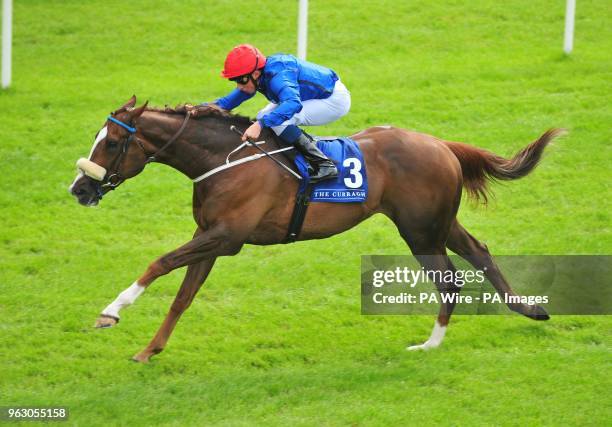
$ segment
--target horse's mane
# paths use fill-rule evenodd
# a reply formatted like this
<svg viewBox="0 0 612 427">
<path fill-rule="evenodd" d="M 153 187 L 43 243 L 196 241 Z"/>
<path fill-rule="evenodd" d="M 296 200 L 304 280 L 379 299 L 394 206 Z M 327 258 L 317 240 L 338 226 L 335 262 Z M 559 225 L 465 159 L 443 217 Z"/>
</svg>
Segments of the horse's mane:
<svg viewBox="0 0 612 427">
<path fill-rule="evenodd" d="M 252 122 L 249 117 L 233 114 L 213 104 L 193 106 L 189 104 L 180 104 L 173 108 L 166 105 L 164 108 L 152 107 L 147 107 L 145 111 L 155 112 L 173 115 L 186 115 L 188 110 L 191 109 L 192 113 L 192 118 L 199 119 L 197 118 L 214 117 L 224 119 L 234 122 Z"/>
</svg>

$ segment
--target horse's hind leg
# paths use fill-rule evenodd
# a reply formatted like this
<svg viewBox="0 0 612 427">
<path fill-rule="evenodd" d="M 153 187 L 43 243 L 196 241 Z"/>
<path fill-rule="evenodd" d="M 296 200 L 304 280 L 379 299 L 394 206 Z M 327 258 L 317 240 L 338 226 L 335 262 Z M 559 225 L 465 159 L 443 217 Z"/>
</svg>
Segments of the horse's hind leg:
<svg viewBox="0 0 612 427">
<path fill-rule="evenodd" d="M 485 272 L 485 275 L 502 297 L 506 295 L 513 296 L 517 295 L 510 286 L 493 260 L 486 245 L 480 242 L 470 234 L 455 220 L 451 227 L 447 242 L 447 247 L 472 264 L 476 268 Z M 509 303 L 508 306 L 511 310 L 536 320 L 548 320 L 549 316 L 542 307 L 535 305 L 530 305 L 519 303 Z"/>
<path fill-rule="evenodd" d="M 206 279 L 212 268 L 216 258 L 210 258 L 188 266 L 186 274 L 182 284 L 168 313 L 157 333 L 147 347 L 139 353 L 135 355 L 132 359 L 139 362 L 148 362 L 150 357 L 161 352 L 164 348 L 174 328 L 183 312 L 190 306 L 195 296 Z"/>
<path fill-rule="evenodd" d="M 444 281 L 444 278 L 455 277 L 455 267 L 447 256 L 444 244 L 449 227 L 440 227 L 427 230 L 419 230 L 411 229 L 409 225 L 411 221 L 407 221 L 403 224 L 401 220 L 394 219 L 402 237 L 409 246 L 414 255 L 428 274 L 432 275 L 441 299 L 440 310 L 432 332 L 429 338 L 424 344 L 409 346 L 407 350 L 425 350 L 439 346 L 444 338 L 455 304 L 455 299 L 461 288 L 454 285 L 454 281 Z M 452 270 L 452 276 L 443 273 Z"/>
<path fill-rule="evenodd" d="M 440 310 L 430 337 L 424 344 L 409 346 L 406 350 L 425 350 L 439 346 L 443 339 L 453 311 L 456 304 L 456 298 L 462 288 L 455 286 L 454 280 L 446 280 L 450 275 L 444 274 L 449 271 L 453 272 L 451 277 L 455 277 L 455 268 L 445 252 L 438 249 L 439 254 L 434 251 L 429 251 L 431 255 L 415 255 L 425 270 L 430 276 L 432 275 L 441 299 L 440 304 Z"/>
</svg>

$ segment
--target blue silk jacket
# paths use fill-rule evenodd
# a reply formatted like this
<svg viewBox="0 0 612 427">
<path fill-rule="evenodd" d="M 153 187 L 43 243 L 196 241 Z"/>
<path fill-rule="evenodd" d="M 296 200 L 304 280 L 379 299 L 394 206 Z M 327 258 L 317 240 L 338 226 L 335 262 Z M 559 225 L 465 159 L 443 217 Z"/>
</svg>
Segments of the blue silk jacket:
<svg viewBox="0 0 612 427">
<path fill-rule="evenodd" d="M 260 123 L 263 127 L 272 127 L 280 125 L 302 109 L 302 101 L 327 98 L 332 94 L 335 83 L 339 78 L 333 70 L 299 59 L 292 55 L 276 54 L 267 57 L 263 72 L 258 85 L 257 91 L 261 93 L 271 102 L 278 104 L 277 108 L 259 119 Z M 254 96 L 255 94 L 248 94 L 236 88 L 225 97 L 217 99 L 214 103 L 227 110 L 231 110 Z"/>
</svg>

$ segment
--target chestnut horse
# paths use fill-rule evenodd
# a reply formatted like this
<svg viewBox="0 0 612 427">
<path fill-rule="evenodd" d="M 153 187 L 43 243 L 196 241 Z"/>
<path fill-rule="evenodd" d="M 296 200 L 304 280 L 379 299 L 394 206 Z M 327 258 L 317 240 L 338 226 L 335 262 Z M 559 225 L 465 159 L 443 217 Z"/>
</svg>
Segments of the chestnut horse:
<svg viewBox="0 0 612 427">
<path fill-rule="evenodd" d="M 486 199 L 488 180 L 514 180 L 527 175 L 537 164 L 546 145 L 561 133 L 561 129 L 551 129 L 510 159 L 505 159 L 487 151 L 461 143 L 445 141 L 428 135 L 388 126 L 368 128 L 352 136 L 362 150 L 369 181 L 369 192 L 365 203 L 311 203 L 298 240 L 321 239 L 346 231 L 376 213 L 386 214 L 393 222 L 412 252 L 427 271 L 454 269 L 446 250 L 450 249 L 486 273 L 487 278 L 501 295 L 516 295 L 494 262 L 486 246 L 466 231 L 456 218 L 464 186 L 472 197 Z M 192 240 L 154 261 L 138 279 L 118 296 L 102 313 L 96 323 L 96 327 L 109 327 L 118 323 L 120 310 L 133 302 L 156 278 L 187 265 L 186 275 L 165 319 L 151 342 L 132 359 L 144 362 L 163 350 L 180 316 L 189 306 L 210 272 L 217 257 L 236 255 L 244 244 L 267 245 L 283 243 L 296 199 L 298 180 L 268 157 L 221 171 L 193 185 L 193 215 L 197 227 Z M 231 125 L 244 131 L 251 120 L 211 107 L 165 109 L 135 108 L 135 95 L 122 107 L 113 113 L 97 136 L 89 158 L 79 160 L 80 172 L 69 189 L 81 205 L 94 206 L 107 192 L 140 173 L 148 162 L 157 161 L 178 170 L 192 180 L 224 164 L 229 153 L 241 143 L 239 136 L 230 130 Z M 437 347 L 442 341 L 455 304 L 443 303 L 430 337 L 424 344 L 408 347 L 412 350 Z M 540 306 L 516 303 L 508 305 L 511 310 L 537 320 L 548 320 L 547 312 Z M 281 146 L 272 132 L 264 128 L 261 138 L 268 152 Z M 439 292 L 459 292 L 460 288 L 451 283 L 436 283 Z M 256 147 L 249 146 L 232 155 L 238 158 L 259 153 Z M 276 159 L 290 165 L 283 155 L 275 155 Z"/>
</svg>

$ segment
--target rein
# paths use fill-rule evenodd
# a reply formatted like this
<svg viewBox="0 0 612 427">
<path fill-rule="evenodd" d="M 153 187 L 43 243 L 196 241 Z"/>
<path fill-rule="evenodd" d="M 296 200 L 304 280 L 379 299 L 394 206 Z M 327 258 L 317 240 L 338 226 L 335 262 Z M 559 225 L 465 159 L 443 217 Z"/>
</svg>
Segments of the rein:
<svg viewBox="0 0 612 427">
<path fill-rule="evenodd" d="M 268 152 L 258 146 L 265 143 L 264 141 L 251 142 L 247 140 L 241 144 L 227 155 L 225 164 L 219 166 L 191 180 L 195 183 L 202 181 L 210 176 L 222 171 L 238 165 L 259 159 L 263 157 L 268 157 L 281 167 L 288 171 L 299 180 L 303 180 L 301 176 L 271 155 L 294 149 L 292 146 L 283 148 Z M 230 156 L 247 146 L 251 146 L 259 150 L 262 154 L 257 154 L 236 160 L 230 162 Z M 235 125 L 230 126 L 230 130 L 241 136 L 244 134 Z"/>
<path fill-rule="evenodd" d="M 244 163 L 250 162 L 265 157 L 269 157 L 274 154 L 294 149 L 294 147 L 285 147 L 280 149 L 269 152 L 266 152 L 266 154 L 256 154 L 243 158 L 233 161 L 229 161 L 229 154 L 225 163 L 191 180 L 195 183 L 202 181 L 210 176 L 222 171 Z M 287 170 L 293 174 L 299 180 L 303 179 L 299 175 L 292 170 L 287 168 Z M 255 143 L 251 143 L 248 145 L 254 144 L 258 144 L 259 142 Z M 246 145 L 242 145 L 238 148 L 242 148 Z"/>
<path fill-rule="evenodd" d="M 156 161 L 160 153 L 162 153 L 178 139 L 185 129 L 192 115 L 192 111 L 187 111 L 184 119 L 178 131 L 160 148 L 155 153 L 148 155 L 142 143 L 135 135 L 137 132 L 137 128 L 119 120 L 112 116 L 112 114 L 107 117 L 108 120 L 122 127 L 129 132 L 123 143 L 121 151 L 115 160 L 114 160 L 110 169 L 111 173 L 101 166 L 87 159 L 79 159 L 77 166 L 81 171 L 98 182 L 96 189 L 99 199 L 102 199 L 103 194 L 102 189 L 107 188 L 113 190 L 126 180 L 118 171 L 129 148 L 129 143 L 135 139 L 138 145 L 147 157 L 145 165 Z M 294 147 L 286 147 L 268 152 L 258 146 L 266 141 L 252 142 L 247 141 L 239 146 L 228 154 L 225 163 L 191 180 L 195 183 L 200 182 L 212 175 L 222 171 L 247 162 L 257 160 L 263 157 L 268 157 L 301 181 L 302 177 L 271 155 L 294 149 Z M 251 146 L 256 148 L 262 153 L 253 155 L 233 161 L 229 159 L 231 155 L 245 147 L 246 146 Z M 239 134 L 243 134 L 232 125 L 231 130 Z"/>
<path fill-rule="evenodd" d="M 108 175 L 100 186 L 101 188 L 108 187 L 113 190 L 125 180 L 118 172 L 125 154 L 127 152 L 129 143 L 134 139 L 137 129 L 109 115 L 108 119 L 126 129 L 130 134 L 123 144 L 122 152 L 114 163 L 113 168 L 115 172 Z M 170 140 L 154 153 L 147 158 L 144 165 L 156 161 L 158 155 L 169 147 L 173 143 L 177 140 L 184 130 L 191 116 L 190 112 L 187 113 L 181 126 L 177 132 L 172 136 Z M 136 138 L 136 142 L 146 155 L 144 147 L 138 138 Z"/>
<path fill-rule="evenodd" d="M 166 149 L 173 143 L 177 140 L 184 130 L 189 120 L 192 115 L 192 111 L 187 111 L 183 122 L 180 128 L 170 140 L 163 146 L 152 155 L 148 157 L 145 163 L 146 164 L 156 161 L 157 156 Z M 137 140 L 141 148 L 144 152 L 144 148 L 141 143 Z"/>
</svg>

